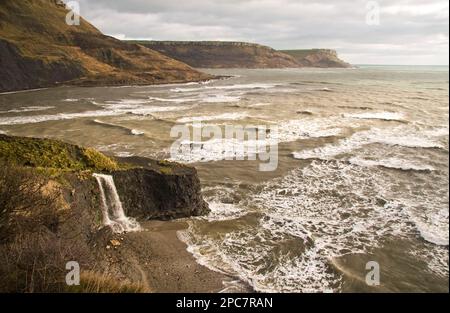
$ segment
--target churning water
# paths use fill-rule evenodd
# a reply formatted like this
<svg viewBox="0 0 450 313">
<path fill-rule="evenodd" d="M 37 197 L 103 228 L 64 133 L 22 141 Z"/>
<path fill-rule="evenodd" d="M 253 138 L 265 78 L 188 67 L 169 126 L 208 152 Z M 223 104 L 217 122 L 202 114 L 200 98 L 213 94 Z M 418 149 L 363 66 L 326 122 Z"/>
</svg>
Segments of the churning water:
<svg viewBox="0 0 450 313">
<path fill-rule="evenodd" d="M 177 155 L 172 159 L 198 167 L 205 197 L 213 211 L 209 216 L 189 219 L 189 229 L 179 234 L 199 262 L 213 269 L 235 275 L 258 291 L 278 291 L 282 292 L 321 291 L 349 292 L 356 291 L 448 291 L 449 191 L 448 183 L 449 95 L 448 67 L 362 67 L 358 69 L 208 70 L 213 74 L 234 75 L 230 79 L 196 84 L 111 88 L 61 88 L 0 96 L 0 132 L 16 135 L 52 137 L 97 148 L 107 153 L 119 156 L 136 155 L 157 158 L 171 158 L 170 147 L 176 138 L 169 137 L 174 125 L 194 126 L 200 120 L 203 125 L 222 128 L 228 125 L 278 126 L 278 168 L 272 172 L 258 172 L 259 161 L 224 161 L 228 148 L 240 144 L 234 139 L 203 142 L 198 155 Z M 366 264 L 371 261 L 379 262 L 381 272 L 380 287 L 370 287 L 365 283 Z M 115 203 L 110 180 L 98 178 L 104 189 L 108 207 Z M 121 220 L 119 214 L 110 220 Z"/>
</svg>

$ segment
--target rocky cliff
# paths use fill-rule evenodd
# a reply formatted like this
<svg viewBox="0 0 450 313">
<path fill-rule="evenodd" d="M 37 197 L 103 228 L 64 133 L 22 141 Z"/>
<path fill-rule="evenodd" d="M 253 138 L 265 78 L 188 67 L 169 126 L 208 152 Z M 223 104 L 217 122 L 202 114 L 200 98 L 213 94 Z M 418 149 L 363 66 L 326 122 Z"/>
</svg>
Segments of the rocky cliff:
<svg viewBox="0 0 450 313">
<path fill-rule="evenodd" d="M 208 206 L 201 196 L 200 182 L 194 168 L 163 161 L 156 161 L 141 159 L 138 161 L 143 164 L 143 168 L 138 168 L 121 171 L 114 171 L 113 176 L 115 181 L 122 201 L 129 215 L 141 219 L 156 219 L 165 220 L 186 217 L 203 215 L 209 212 Z"/>
<path fill-rule="evenodd" d="M 292 57 L 268 47 L 256 44 L 237 42 L 204 42 L 160 41 L 136 41 L 132 43 L 137 43 L 157 51 L 168 56 L 197 68 L 285 68 L 298 67 L 296 60 Z"/>
<path fill-rule="evenodd" d="M 147 219 L 164 220 L 206 214 L 209 210 L 201 194 L 199 180 L 195 169 L 174 163 L 137 158 L 114 160 L 93 149 L 85 148 L 55 140 L 17 137 L 0 135 L 0 292 L 147 292 L 149 285 L 166 291 L 166 279 L 172 282 L 171 289 L 178 285 L 177 274 L 189 272 L 185 263 L 177 267 L 179 256 L 184 253 L 184 259 L 190 257 L 183 246 L 176 238 L 160 244 L 165 237 L 147 229 L 145 225 Z M 103 210 L 104 200 L 111 206 L 116 204 L 110 194 L 105 196 L 105 186 L 100 187 L 99 182 L 93 177 L 93 173 L 102 173 L 112 177 L 125 212 L 127 216 L 136 218 L 144 230 L 137 233 L 113 233 L 113 229 L 104 225 L 105 217 Z M 69 287 L 65 282 L 66 262 L 76 260 L 82 269 L 81 285 Z M 107 215 L 115 216 L 114 209 L 110 207 Z M 165 256 L 163 261 L 154 256 L 159 254 Z M 175 269 L 175 275 L 167 272 L 169 268 Z M 148 282 L 147 275 L 152 275 L 154 280 Z M 158 270 L 151 266 L 145 267 L 149 264 L 157 264 Z M 150 248 L 159 250 L 149 252 Z"/>
<path fill-rule="evenodd" d="M 62 2 L 57 0 L 0 0 L 0 92 L 24 89 L 54 86 L 61 83 L 84 85 L 154 84 L 175 82 L 196 81 L 210 78 L 210 76 L 196 71 L 187 65 L 152 50 L 139 45 L 126 43 L 104 35 L 85 20 L 81 19 L 80 25 L 69 26 L 66 22 L 67 10 Z"/>
<path fill-rule="evenodd" d="M 159 161 L 143 158 L 125 158 L 118 162 L 91 148 L 84 148 L 74 145 L 50 139 L 41 139 L 0 135 L 0 164 L 10 164 L 14 166 L 45 169 L 61 178 L 71 177 L 72 185 L 81 185 L 94 186 L 91 193 L 99 195 L 99 190 L 91 173 L 106 173 L 113 176 L 126 213 L 130 216 L 142 219 L 170 219 L 202 215 L 209 212 L 208 207 L 201 194 L 200 181 L 194 168 L 175 163 L 164 161 Z M 81 173 L 80 177 L 85 177 L 77 182 L 73 177 Z M 93 207 L 89 209 L 99 211 Z"/>
<path fill-rule="evenodd" d="M 310 67 L 335 67 L 340 68 L 351 67 L 351 65 L 339 59 L 336 51 L 328 49 L 295 50 L 277 51 L 269 47 L 251 43 L 237 42 L 201 41 L 197 42 L 183 41 L 131 41 L 152 49 L 197 68 L 287 68 Z"/>
<path fill-rule="evenodd" d="M 340 59 L 337 54 L 336 50 L 326 49 L 310 49 L 306 50 L 286 50 L 280 51 L 293 57 L 301 67 L 308 67 L 331 68 L 348 68 L 352 67 L 350 64 Z"/>
</svg>

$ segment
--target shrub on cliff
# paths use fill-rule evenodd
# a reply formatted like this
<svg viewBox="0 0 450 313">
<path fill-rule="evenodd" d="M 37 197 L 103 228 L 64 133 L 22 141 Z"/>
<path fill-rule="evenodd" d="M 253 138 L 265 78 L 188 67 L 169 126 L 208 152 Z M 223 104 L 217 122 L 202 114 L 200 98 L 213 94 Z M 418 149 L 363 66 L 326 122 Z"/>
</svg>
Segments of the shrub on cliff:
<svg viewBox="0 0 450 313">
<path fill-rule="evenodd" d="M 38 168 L 55 169 L 70 171 L 76 171 L 87 170 L 105 172 L 113 171 L 119 169 L 119 165 L 115 161 L 92 148 L 83 148 L 56 140 L 48 139 L 31 138 L 0 135 L 0 161 L 17 166 L 34 167 Z"/>
<path fill-rule="evenodd" d="M 59 292 L 65 290 L 65 264 L 70 260 L 76 260 L 85 266 L 90 263 L 90 252 L 87 246 L 77 238 L 72 238 L 59 232 L 60 224 L 69 221 L 72 216 L 70 211 L 65 211 L 58 186 L 33 170 L 14 167 L 0 163 L 0 282 L 0 292 Z"/>
</svg>

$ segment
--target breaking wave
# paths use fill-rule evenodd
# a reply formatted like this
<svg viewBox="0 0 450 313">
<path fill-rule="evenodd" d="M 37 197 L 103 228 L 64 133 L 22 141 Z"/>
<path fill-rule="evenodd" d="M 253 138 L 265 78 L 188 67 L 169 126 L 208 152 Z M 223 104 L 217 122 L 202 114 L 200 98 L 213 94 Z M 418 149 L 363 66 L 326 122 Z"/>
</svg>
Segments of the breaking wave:
<svg viewBox="0 0 450 313">
<path fill-rule="evenodd" d="M 374 119 L 390 121 L 404 121 L 405 116 L 401 113 L 391 112 L 369 112 L 365 113 L 348 113 L 343 115 L 346 117 L 358 119 Z"/>
<path fill-rule="evenodd" d="M 357 157 L 354 157 L 349 160 L 349 162 L 356 165 L 368 167 L 379 166 L 383 167 L 408 171 L 408 170 L 423 171 L 434 171 L 435 169 L 433 166 L 414 162 L 399 158 L 392 157 L 392 158 L 377 160 L 365 159 Z"/>
<path fill-rule="evenodd" d="M 413 148 L 437 148 L 444 149 L 444 145 L 437 140 L 435 136 L 431 136 L 425 132 L 420 134 L 416 131 L 409 128 L 401 127 L 397 127 L 395 128 L 389 128 L 385 129 L 373 128 L 367 131 L 357 132 L 348 138 L 342 140 L 337 144 L 332 144 L 309 150 L 305 150 L 293 153 L 293 156 L 298 159 L 329 159 L 342 154 L 347 154 L 364 146 L 375 143 L 393 146 L 399 146 Z"/>
<path fill-rule="evenodd" d="M 303 169 L 297 169 L 282 178 L 276 179 L 264 185 L 261 191 L 249 196 L 250 200 L 241 202 L 237 206 L 245 207 L 250 205 L 258 207 L 259 213 L 253 217 L 257 221 L 231 230 L 224 228 L 213 236 L 205 234 L 196 229 L 198 223 L 190 223 L 189 229 L 182 233 L 181 237 L 189 246 L 189 250 L 201 264 L 213 269 L 236 275 L 260 292 L 323 292 L 340 290 L 343 274 L 333 266 L 333 260 L 349 254 L 370 253 L 374 249 L 383 247 L 383 243 L 387 238 L 413 240 L 418 236 L 437 245 L 448 245 L 448 206 L 426 220 L 422 218 L 420 224 L 414 212 L 431 199 L 440 198 L 435 194 L 414 194 L 413 187 L 410 194 L 403 196 L 397 193 L 397 184 L 381 170 L 374 169 L 368 172 L 365 167 L 337 161 L 315 161 Z M 435 256 L 436 261 L 429 265 L 429 270 L 438 274 L 448 275 L 448 253 L 442 253 Z M 433 211 L 444 203 L 432 201 Z M 219 214 L 224 210 L 220 209 L 215 212 Z M 221 216 L 226 219 L 227 211 Z M 221 220 L 216 215 L 215 220 Z"/>
<path fill-rule="evenodd" d="M 81 118 L 113 116 L 118 116 L 126 114 L 143 115 L 148 115 L 152 113 L 175 111 L 179 111 L 188 109 L 191 107 L 169 106 L 146 106 L 138 105 L 137 102 L 133 103 L 128 101 L 122 102 L 113 102 L 100 105 L 106 108 L 102 110 L 87 111 L 76 113 L 61 113 L 50 115 L 17 116 L 13 117 L 6 117 L 0 118 L 0 125 L 9 125 L 28 124 L 45 122 L 50 121 L 68 120 Z"/>
<path fill-rule="evenodd" d="M 30 106 L 28 107 L 22 107 L 17 109 L 13 109 L 5 111 L 0 111 L 0 114 L 11 113 L 16 113 L 33 112 L 44 111 L 55 108 L 54 106 Z"/>
</svg>

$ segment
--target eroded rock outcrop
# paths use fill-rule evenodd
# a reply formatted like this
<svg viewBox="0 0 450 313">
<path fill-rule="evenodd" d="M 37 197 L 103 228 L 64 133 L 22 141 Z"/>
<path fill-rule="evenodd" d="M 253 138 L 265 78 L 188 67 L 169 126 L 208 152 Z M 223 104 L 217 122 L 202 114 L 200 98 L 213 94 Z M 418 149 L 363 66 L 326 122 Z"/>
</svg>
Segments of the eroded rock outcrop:
<svg viewBox="0 0 450 313">
<path fill-rule="evenodd" d="M 118 162 L 91 148 L 85 148 L 55 140 L 0 135 L 0 164 L 22 167 L 46 169 L 57 180 L 71 182 L 65 193 L 68 203 L 72 203 L 72 198 L 77 200 L 78 190 L 91 195 L 84 203 L 95 203 L 91 206 L 81 208 L 95 215 L 101 223 L 101 217 L 100 190 L 93 173 L 105 173 L 113 177 L 121 201 L 128 216 L 140 219 L 159 219 L 163 220 L 202 215 L 209 212 L 208 206 L 202 197 L 200 182 L 195 168 L 165 161 L 157 161 L 144 158 L 132 158 L 122 159 Z"/>
<path fill-rule="evenodd" d="M 127 215 L 140 219 L 158 219 L 165 220 L 186 217 L 203 215 L 209 212 L 208 206 L 202 197 L 200 183 L 195 169 L 190 167 L 164 163 L 164 165 L 158 169 L 159 165 L 146 168 L 140 168 L 114 172 L 113 175 L 119 195 L 126 211 Z"/>
</svg>

